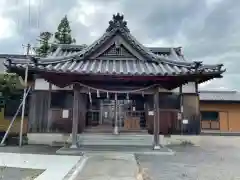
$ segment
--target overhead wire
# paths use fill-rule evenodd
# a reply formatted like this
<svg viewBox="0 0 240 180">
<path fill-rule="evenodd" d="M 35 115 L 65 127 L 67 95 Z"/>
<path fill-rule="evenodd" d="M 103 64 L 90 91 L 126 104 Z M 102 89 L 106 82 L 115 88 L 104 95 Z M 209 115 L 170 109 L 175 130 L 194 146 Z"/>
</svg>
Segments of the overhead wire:
<svg viewBox="0 0 240 180">
<path fill-rule="evenodd" d="M 17 32 L 21 31 L 20 30 L 20 23 L 19 16 L 17 16 Z M 18 13 L 19 9 L 19 0 L 15 0 L 16 4 L 16 10 Z"/>
<path fill-rule="evenodd" d="M 30 30 L 31 27 L 31 0 L 29 0 L 28 3 L 28 26 Z"/>
<path fill-rule="evenodd" d="M 39 31 L 40 27 L 40 23 L 41 9 L 41 0 L 39 0 L 38 2 L 38 6 L 37 9 L 38 7 L 37 20 L 37 28 Z"/>
</svg>

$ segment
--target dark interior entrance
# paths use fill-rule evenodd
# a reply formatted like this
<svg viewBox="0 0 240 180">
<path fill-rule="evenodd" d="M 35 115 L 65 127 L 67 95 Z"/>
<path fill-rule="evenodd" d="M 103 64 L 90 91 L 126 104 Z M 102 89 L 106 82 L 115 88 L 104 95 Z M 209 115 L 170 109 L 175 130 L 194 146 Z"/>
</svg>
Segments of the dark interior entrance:
<svg viewBox="0 0 240 180">
<path fill-rule="evenodd" d="M 111 99 L 112 98 L 106 99 L 96 98 L 92 99 L 92 102 L 88 104 L 87 119 L 86 125 L 87 127 L 86 131 L 107 132 L 113 132 L 115 126 L 117 126 L 119 130 L 119 131 L 123 132 L 136 131 L 140 131 L 145 130 L 146 126 L 145 112 L 144 107 L 144 101 L 139 100 L 136 95 L 135 99 L 131 99 L 127 100 L 122 98 L 119 98 L 116 102 L 116 110 L 115 107 L 115 100 Z M 117 119 L 115 121 L 115 110 L 116 112 L 116 117 Z M 143 98 L 140 99 L 144 100 Z"/>
</svg>

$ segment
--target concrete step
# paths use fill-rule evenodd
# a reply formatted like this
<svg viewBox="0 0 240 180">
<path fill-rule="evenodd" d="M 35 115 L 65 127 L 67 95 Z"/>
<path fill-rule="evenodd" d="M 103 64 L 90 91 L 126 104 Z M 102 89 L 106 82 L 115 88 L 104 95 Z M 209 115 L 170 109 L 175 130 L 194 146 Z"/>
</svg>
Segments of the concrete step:
<svg viewBox="0 0 240 180">
<path fill-rule="evenodd" d="M 128 134 L 121 134 L 117 135 L 109 134 L 82 134 L 78 136 L 78 141 L 80 145 L 128 145 L 141 146 L 152 145 L 153 140 L 153 136 L 149 135 Z"/>
</svg>

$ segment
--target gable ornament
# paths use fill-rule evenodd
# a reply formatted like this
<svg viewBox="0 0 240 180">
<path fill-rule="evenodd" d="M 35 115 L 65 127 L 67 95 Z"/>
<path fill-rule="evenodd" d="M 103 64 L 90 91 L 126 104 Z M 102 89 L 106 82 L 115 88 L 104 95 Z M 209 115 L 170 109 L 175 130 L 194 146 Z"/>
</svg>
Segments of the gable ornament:
<svg viewBox="0 0 240 180">
<path fill-rule="evenodd" d="M 120 13 L 117 13 L 117 15 L 113 15 L 113 16 L 112 20 L 109 21 L 109 26 L 106 31 L 109 32 L 113 30 L 114 29 L 121 29 L 125 31 L 130 32 L 130 31 L 127 26 L 127 23 L 124 19 L 124 15 L 120 15 Z"/>
</svg>

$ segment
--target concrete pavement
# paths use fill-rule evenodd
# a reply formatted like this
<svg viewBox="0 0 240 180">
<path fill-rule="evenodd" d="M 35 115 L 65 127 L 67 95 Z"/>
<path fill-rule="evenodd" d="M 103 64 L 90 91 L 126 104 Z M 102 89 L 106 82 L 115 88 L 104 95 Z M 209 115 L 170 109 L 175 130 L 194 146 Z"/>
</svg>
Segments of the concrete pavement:
<svg viewBox="0 0 240 180">
<path fill-rule="evenodd" d="M 231 136 L 226 137 L 222 136 L 199 136 L 198 146 L 184 145 L 171 145 L 171 149 L 175 151 L 175 155 L 173 156 L 140 155 L 140 154 L 136 157 L 142 169 L 147 169 L 148 174 L 151 178 L 151 180 L 157 180 L 161 179 L 172 180 L 196 180 L 194 179 L 203 180 L 240 180 L 240 173 L 239 169 L 240 163 L 240 137 L 235 137 Z"/>
<path fill-rule="evenodd" d="M 85 155 L 88 159 L 84 166 L 75 179 L 76 180 L 136 180 L 138 176 L 139 169 L 137 163 L 133 154 L 119 153 L 86 153 Z"/>
</svg>

